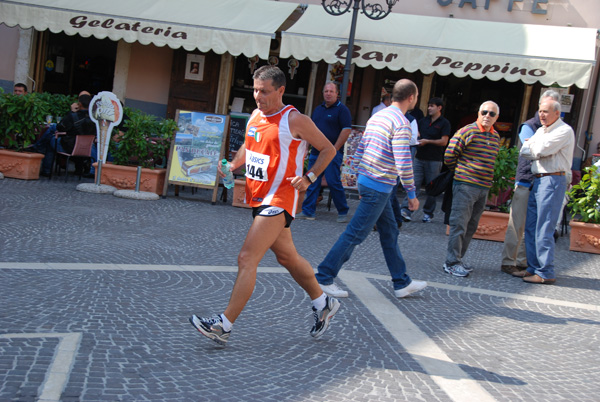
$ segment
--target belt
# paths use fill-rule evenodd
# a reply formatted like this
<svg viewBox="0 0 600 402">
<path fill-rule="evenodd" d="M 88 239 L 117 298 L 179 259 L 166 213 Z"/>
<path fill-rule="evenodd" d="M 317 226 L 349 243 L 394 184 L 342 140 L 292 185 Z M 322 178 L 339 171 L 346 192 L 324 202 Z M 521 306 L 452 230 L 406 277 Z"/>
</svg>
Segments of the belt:
<svg viewBox="0 0 600 402">
<path fill-rule="evenodd" d="M 535 177 L 538 178 L 549 176 L 565 176 L 565 172 L 564 172 L 560 171 L 562 172 L 544 173 L 538 174 L 534 174 Z"/>
</svg>

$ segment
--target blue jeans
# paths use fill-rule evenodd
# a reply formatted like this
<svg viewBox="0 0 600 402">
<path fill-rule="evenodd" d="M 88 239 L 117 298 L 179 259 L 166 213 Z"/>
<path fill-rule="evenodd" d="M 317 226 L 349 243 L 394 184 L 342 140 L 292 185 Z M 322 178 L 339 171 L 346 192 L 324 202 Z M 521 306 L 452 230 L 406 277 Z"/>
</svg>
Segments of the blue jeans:
<svg viewBox="0 0 600 402">
<path fill-rule="evenodd" d="M 42 135 L 38 141 L 34 145 L 34 149 L 39 152 L 44 153 L 44 158 L 41 165 L 41 172 L 45 174 L 49 174 L 52 168 L 53 159 L 54 155 L 54 138 L 56 130 L 56 124 L 51 124 L 48 128 Z"/>
<path fill-rule="evenodd" d="M 401 289 L 411 284 L 411 279 L 406 273 L 406 265 L 397 242 L 399 232 L 389 200 L 390 194 L 379 192 L 359 184 L 358 187 L 361 198 L 358 207 L 351 220 L 342 234 L 319 266 L 316 276 L 318 283 L 325 285 L 330 285 L 338 274 L 342 266 L 350 257 L 355 247 L 363 242 L 372 231 L 376 223 L 383 253 L 392 278 L 394 289 Z"/>
<path fill-rule="evenodd" d="M 390 201 L 394 215 L 396 221 L 399 226 L 403 223 L 403 219 L 401 215 L 401 209 L 400 204 L 397 197 L 397 190 L 400 184 L 400 180 L 398 177 L 396 185 L 394 186 L 390 195 Z"/>
<path fill-rule="evenodd" d="M 525 241 L 528 266 L 527 271 L 538 275 L 544 279 L 555 279 L 554 266 L 554 253 L 555 243 L 553 235 L 562 206 L 562 202 L 565 194 L 567 185 L 565 176 L 548 176 L 535 179 L 529 196 L 527 208 L 527 215 L 525 227 Z"/>
<path fill-rule="evenodd" d="M 472 186 L 459 181 L 454 181 L 452 190 L 453 194 L 451 212 L 449 220 L 450 229 L 446 260 L 446 264 L 451 265 L 462 262 L 462 257 L 465 255 L 471 240 L 477 229 L 480 218 L 485 208 L 486 201 L 488 196 L 489 189 L 480 187 Z"/>
<path fill-rule="evenodd" d="M 413 171 L 417 197 L 419 196 L 423 182 L 428 183 L 438 176 L 441 170 L 443 162 L 441 161 L 436 161 L 422 160 L 415 157 L 413 160 Z M 428 196 L 423 207 L 423 212 L 433 217 L 436 207 L 436 197 Z M 401 208 L 411 216 L 413 211 L 408 210 L 408 197 L 405 198 L 401 206 Z"/>
<path fill-rule="evenodd" d="M 325 176 L 332 199 L 339 215 L 347 215 L 349 210 L 344 189 L 341 182 L 340 175 L 341 164 L 343 159 L 343 153 L 338 151 L 333 159 L 322 174 L 318 176 L 317 180 L 308 187 L 302 206 L 302 211 L 304 215 L 311 216 L 315 216 L 317 200 L 320 192 L 322 177 Z M 312 167 L 317 159 L 318 155 L 313 155 L 311 152 L 309 159 L 308 170 Z"/>
</svg>

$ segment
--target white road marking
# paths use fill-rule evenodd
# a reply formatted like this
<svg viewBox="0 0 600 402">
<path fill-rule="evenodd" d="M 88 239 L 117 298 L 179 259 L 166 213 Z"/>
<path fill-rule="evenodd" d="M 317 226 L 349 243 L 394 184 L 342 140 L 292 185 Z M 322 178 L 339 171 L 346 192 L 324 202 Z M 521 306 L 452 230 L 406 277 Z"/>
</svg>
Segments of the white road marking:
<svg viewBox="0 0 600 402">
<path fill-rule="evenodd" d="M 15 338 L 59 338 L 59 343 L 45 377 L 44 381 L 40 387 L 39 402 L 59 402 L 62 393 L 68 381 L 82 337 L 82 333 L 15 333 L 11 334 L 1 334 L 0 338 L 12 339 Z"/>
</svg>

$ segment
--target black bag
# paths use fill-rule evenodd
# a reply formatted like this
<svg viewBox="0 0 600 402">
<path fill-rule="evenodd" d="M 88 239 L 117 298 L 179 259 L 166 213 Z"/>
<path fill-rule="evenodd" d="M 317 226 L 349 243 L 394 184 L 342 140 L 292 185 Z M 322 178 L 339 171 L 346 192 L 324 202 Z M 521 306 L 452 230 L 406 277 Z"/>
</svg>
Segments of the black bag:
<svg viewBox="0 0 600 402">
<path fill-rule="evenodd" d="M 447 170 L 442 172 L 435 178 L 431 182 L 426 185 L 426 194 L 430 196 L 437 196 L 445 192 L 452 184 L 454 176 L 454 170 Z"/>
</svg>

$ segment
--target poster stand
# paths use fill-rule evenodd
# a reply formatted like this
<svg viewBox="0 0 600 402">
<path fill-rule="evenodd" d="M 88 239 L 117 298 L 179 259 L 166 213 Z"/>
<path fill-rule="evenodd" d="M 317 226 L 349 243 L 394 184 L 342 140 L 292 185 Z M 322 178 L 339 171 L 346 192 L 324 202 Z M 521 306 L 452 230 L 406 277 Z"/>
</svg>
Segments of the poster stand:
<svg viewBox="0 0 600 402">
<path fill-rule="evenodd" d="M 226 142 L 224 138 L 229 121 L 229 116 L 208 113 L 177 110 L 175 119 L 178 124 L 178 130 L 171 144 L 170 154 L 167 170 L 167 177 L 163 191 L 163 197 L 166 197 L 168 184 L 172 184 L 197 188 L 212 189 L 212 205 L 216 203 L 220 179 L 218 175 L 217 166 L 224 154 Z M 178 194 L 178 186 L 175 193 Z"/>
</svg>

